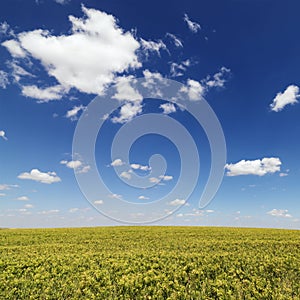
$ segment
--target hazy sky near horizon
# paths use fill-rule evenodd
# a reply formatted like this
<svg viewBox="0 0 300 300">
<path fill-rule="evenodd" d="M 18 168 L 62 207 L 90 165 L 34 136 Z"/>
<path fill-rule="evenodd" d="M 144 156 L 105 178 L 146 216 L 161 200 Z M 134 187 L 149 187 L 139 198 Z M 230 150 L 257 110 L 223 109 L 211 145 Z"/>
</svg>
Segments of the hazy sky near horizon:
<svg viewBox="0 0 300 300">
<path fill-rule="evenodd" d="M 110 152 L 113 136 L 126 124 L 145 114 L 155 112 L 182 122 L 195 140 L 199 150 L 201 173 L 195 190 L 187 200 L 178 195 L 168 200 L 163 210 L 167 215 L 176 207 L 183 206 L 169 217 L 153 224 L 172 225 L 201 225 L 300 228 L 300 145 L 299 98 L 300 42 L 297 38 L 300 32 L 299 1 L 293 0 L 287 2 L 276 0 L 146 1 L 44 0 L 4 0 L 0 5 L 0 227 L 43 227 L 120 225 L 97 212 L 93 205 L 100 208 L 114 199 L 145 203 L 154 201 L 174 188 L 180 176 L 180 153 L 168 139 L 155 135 L 147 135 L 137 140 L 131 148 L 129 165 L 120 174 L 125 181 L 132 182 L 135 174 L 145 176 L 152 174 L 149 159 L 155 152 L 164 155 L 167 165 L 166 173 L 149 178 L 149 184 L 156 186 L 150 189 L 133 189 L 123 184 L 114 171 L 127 166 L 121 157 L 111 158 Z M 174 104 L 161 100 L 157 91 L 157 101 L 143 101 L 132 87 L 137 77 L 144 77 L 152 91 L 167 78 L 182 83 L 182 93 L 192 102 L 204 98 L 212 108 L 223 129 L 227 150 L 223 182 L 215 197 L 206 207 L 199 209 L 198 203 L 210 170 L 210 152 L 205 134 L 196 126 L 192 117 Z M 92 165 L 78 153 L 72 154 L 72 139 L 80 116 L 87 112 L 86 108 L 97 95 L 106 95 L 113 84 L 117 88 L 113 99 L 123 107 L 106 117 L 101 139 L 97 140 L 95 152 L 97 166 L 101 175 L 109 184 L 112 193 L 87 201 L 77 183 L 74 173 L 81 177 L 92 173 Z M 143 220 L 143 214 L 134 212 L 131 221 Z"/>
</svg>

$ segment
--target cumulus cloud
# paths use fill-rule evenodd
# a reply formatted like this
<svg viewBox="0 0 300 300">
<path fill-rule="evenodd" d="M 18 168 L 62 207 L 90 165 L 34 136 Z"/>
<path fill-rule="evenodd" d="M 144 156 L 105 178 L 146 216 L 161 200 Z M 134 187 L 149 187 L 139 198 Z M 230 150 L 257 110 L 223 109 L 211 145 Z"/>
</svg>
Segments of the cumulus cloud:
<svg viewBox="0 0 300 300">
<path fill-rule="evenodd" d="M 3 138 L 4 140 L 8 140 L 6 136 L 6 135 L 5 131 L 1 130 L 0 131 L 0 138 Z"/>
<path fill-rule="evenodd" d="M 140 200 L 147 200 L 150 198 L 142 195 L 137 198 Z"/>
<path fill-rule="evenodd" d="M 146 171 L 150 171 L 151 169 L 151 167 L 146 165 L 143 165 L 135 163 L 130 165 L 132 169 L 137 170 Z"/>
<path fill-rule="evenodd" d="M 60 164 L 66 165 L 66 167 L 67 167 L 74 170 L 77 173 L 86 173 L 90 170 L 90 166 L 89 165 L 85 165 L 79 160 L 73 160 L 69 161 L 65 160 L 61 160 L 63 161 L 60 161 Z"/>
<path fill-rule="evenodd" d="M 161 175 L 158 177 L 164 181 L 169 181 L 173 179 L 173 176 L 169 175 Z"/>
<path fill-rule="evenodd" d="M 8 40 L 4 42 L 1 45 L 5 47 L 10 53 L 14 58 L 25 58 L 27 54 L 26 53 L 26 52 L 21 46 L 19 42 L 15 40 Z"/>
<path fill-rule="evenodd" d="M 176 199 L 168 203 L 169 205 L 174 206 L 182 205 L 186 203 L 187 202 L 183 199 Z"/>
<path fill-rule="evenodd" d="M 117 158 L 119 159 L 115 159 L 110 165 L 114 167 L 119 166 L 125 165 L 124 164 L 124 163 L 121 159 Z"/>
<path fill-rule="evenodd" d="M 269 215 L 277 217 L 290 218 L 293 216 L 287 212 L 289 211 L 285 209 L 273 209 L 270 211 L 266 213 L 269 214 Z"/>
<path fill-rule="evenodd" d="M 188 59 L 184 61 L 183 61 L 180 63 L 174 63 L 176 62 L 171 63 L 170 68 L 170 75 L 173 77 L 177 77 L 182 76 L 185 74 L 182 72 L 186 71 L 187 67 L 189 67 L 191 65 L 191 61 Z"/>
<path fill-rule="evenodd" d="M 8 67 L 11 69 L 11 75 L 15 81 L 15 82 L 19 83 L 22 78 L 25 77 L 35 77 L 35 76 L 27 71 L 23 68 L 14 60 L 7 62 Z"/>
<path fill-rule="evenodd" d="M 234 164 L 227 164 L 226 163 L 225 168 L 227 171 L 226 175 L 229 176 L 250 175 L 254 175 L 263 176 L 269 173 L 270 174 L 280 171 L 281 162 L 279 158 L 271 157 L 272 158 L 267 158 L 252 160 L 242 160 Z"/>
<path fill-rule="evenodd" d="M 142 96 L 137 90 L 132 87 L 131 83 L 135 83 L 136 79 L 133 78 L 135 77 L 131 75 L 129 76 L 121 76 L 115 79 L 115 86 L 117 91 L 115 95 L 112 98 L 116 99 L 120 101 L 137 101 L 139 102 L 143 100 Z"/>
<path fill-rule="evenodd" d="M 17 200 L 22 201 L 27 201 L 30 199 L 26 196 L 21 196 L 17 198 Z"/>
<path fill-rule="evenodd" d="M 290 104 L 292 105 L 298 103 L 298 100 L 296 100 L 300 97 L 299 92 L 299 87 L 295 85 L 289 85 L 283 93 L 279 92 L 273 100 L 273 101 L 270 105 L 272 111 L 278 112 L 282 110 L 285 106 Z"/>
<path fill-rule="evenodd" d="M 147 57 L 148 56 L 150 52 L 155 52 L 159 57 L 160 55 L 160 50 L 167 50 L 167 48 L 163 41 L 162 40 L 154 41 L 147 41 L 141 38 L 141 45 L 144 50 L 144 54 L 145 52 Z"/>
<path fill-rule="evenodd" d="M 176 111 L 176 108 L 174 104 L 172 103 L 164 103 L 166 104 L 161 104 L 159 107 L 162 109 L 164 114 L 168 114 L 177 112 Z"/>
<path fill-rule="evenodd" d="M 122 105 L 122 106 L 119 113 L 119 116 L 116 116 L 111 119 L 113 123 L 125 123 L 130 121 L 137 115 L 142 113 L 142 104 L 138 102 L 134 102 L 134 103 L 129 102 Z"/>
<path fill-rule="evenodd" d="M 212 76 L 208 76 L 205 81 L 205 83 L 208 88 L 219 87 L 224 87 L 225 84 L 227 80 L 227 77 L 230 73 L 230 69 L 226 68 L 227 67 L 222 67 L 219 72 L 218 72 Z"/>
<path fill-rule="evenodd" d="M 120 174 L 120 178 L 121 177 L 125 179 L 130 180 L 131 178 L 131 174 L 128 170 L 128 172 L 124 171 Z"/>
<path fill-rule="evenodd" d="M 3 89 L 5 89 L 9 83 L 8 74 L 2 70 L 0 70 L 0 87 Z"/>
<path fill-rule="evenodd" d="M 199 100 L 202 99 L 205 92 L 205 86 L 204 86 L 199 82 L 195 80 L 189 79 L 187 80 L 187 84 L 180 89 L 180 92 L 187 94 L 190 100 L 193 101 Z"/>
<path fill-rule="evenodd" d="M 140 67 L 141 65 L 136 54 L 137 49 L 141 46 L 130 32 L 125 32 L 118 26 L 115 17 L 99 10 L 91 9 L 81 6 L 85 17 L 79 18 L 69 15 L 69 20 L 71 23 L 71 34 L 54 36 L 50 31 L 39 29 L 31 31 L 19 33 L 8 45 L 6 40 L 6 47 L 12 56 L 24 57 L 24 53 L 20 49 L 26 51 L 26 57 L 32 57 L 40 61 L 50 76 L 54 77 L 66 92 L 72 87 L 82 92 L 93 94 L 102 94 L 106 86 L 113 82 L 116 74 L 125 72 L 130 68 L 134 69 Z M 56 99 L 61 94 L 54 93 L 50 99 Z M 37 87 L 33 90 L 37 91 Z"/>
<path fill-rule="evenodd" d="M 41 103 L 45 103 L 53 100 L 57 100 L 61 99 L 61 98 L 67 90 L 66 88 L 61 85 L 57 85 L 49 87 L 44 88 L 40 88 L 35 85 L 29 85 L 27 86 L 22 86 L 22 95 L 26 97 L 34 98 L 40 100 L 37 102 Z"/>
<path fill-rule="evenodd" d="M 176 36 L 176 35 L 169 33 L 167 33 L 166 36 L 169 37 L 170 37 L 170 38 L 174 43 L 176 47 L 183 47 L 183 44 L 181 40 L 177 37 Z"/>
<path fill-rule="evenodd" d="M 184 14 L 184 18 L 183 18 L 185 22 L 186 22 L 188 27 L 193 33 L 197 33 L 201 28 L 200 24 L 197 23 L 190 20 L 189 16 L 186 14 Z"/>
<path fill-rule="evenodd" d="M 66 116 L 66 118 L 68 118 L 72 120 L 73 121 L 77 120 L 79 112 L 84 110 L 85 108 L 85 106 L 81 105 L 77 106 L 74 106 L 71 110 L 67 111 Z"/>
<path fill-rule="evenodd" d="M 56 182 L 60 182 L 62 180 L 57 175 L 55 172 L 42 172 L 37 169 L 33 169 L 29 172 L 26 172 L 22 173 L 19 175 L 18 176 L 19 179 L 30 180 L 31 180 L 47 184 L 51 184 Z"/>
</svg>

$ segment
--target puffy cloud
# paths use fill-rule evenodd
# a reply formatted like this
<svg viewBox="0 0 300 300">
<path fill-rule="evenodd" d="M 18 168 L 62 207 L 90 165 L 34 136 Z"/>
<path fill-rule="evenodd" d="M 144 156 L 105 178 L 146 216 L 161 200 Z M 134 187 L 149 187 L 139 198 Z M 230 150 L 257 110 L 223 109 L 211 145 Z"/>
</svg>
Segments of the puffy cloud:
<svg viewBox="0 0 300 300">
<path fill-rule="evenodd" d="M 61 211 L 57 209 L 53 209 L 51 210 L 46 210 L 38 212 L 38 214 L 45 215 L 56 214 L 60 212 Z"/>
<path fill-rule="evenodd" d="M 279 217 L 290 218 L 293 216 L 287 212 L 289 211 L 285 209 L 273 209 L 270 211 L 266 213 L 272 216 Z"/>
<path fill-rule="evenodd" d="M 242 160 L 234 164 L 226 164 L 224 168 L 228 170 L 227 171 L 226 175 L 229 176 L 250 175 L 254 175 L 263 176 L 269 173 L 271 174 L 280 171 L 281 162 L 279 158 L 272 157 L 270 158 L 266 158 L 254 160 Z"/>
<path fill-rule="evenodd" d="M 142 165 L 134 163 L 135 164 L 132 164 L 130 165 L 132 169 L 136 170 L 149 171 L 151 170 L 151 167 L 146 165 Z"/>
<path fill-rule="evenodd" d="M 1 45 L 5 47 L 10 53 L 14 58 L 25 58 L 27 54 L 26 53 L 24 49 L 23 49 L 18 41 L 14 40 L 8 40 L 4 42 Z"/>
<path fill-rule="evenodd" d="M 185 93 L 187 94 L 190 100 L 194 101 L 202 99 L 203 95 L 205 92 L 205 86 L 203 86 L 200 82 L 190 79 L 187 80 L 187 85 L 182 87 L 180 90 L 180 92 Z"/>
<path fill-rule="evenodd" d="M 65 165 L 67 165 L 65 166 L 76 171 L 76 173 L 86 173 L 90 170 L 90 166 L 89 165 L 85 165 L 79 160 L 73 160 L 69 161 L 65 160 L 63 160 L 59 163 Z"/>
<path fill-rule="evenodd" d="M 29 209 L 35 207 L 31 204 L 27 204 L 23 206 L 27 209 Z"/>
<path fill-rule="evenodd" d="M 57 3 L 63 5 L 68 3 L 69 2 L 71 1 L 69 0 L 53 0 Z"/>
<path fill-rule="evenodd" d="M 0 87 L 3 89 L 5 89 L 9 83 L 8 74 L 2 70 L 0 70 Z"/>
<path fill-rule="evenodd" d="M 115 159 L 110 165 L 114 167 L 119 166 L 125 165 L 124 164 L 124 163 L 121 159 L 117 158 L 119 159 Z"/>
<path fill-rule="evenodd" d="M 174 206 L 182 205 L 186 203 L 186 200 L 180 199 L 176 199 L 168 203 L 169 205 Z"/>
<path fill-rule="evenodd" d="M 10 28 L 9 24 L 7 22 L 4 22 L 0 23 L 0 34 L 3 35 L 12 35 L 13 33 L 13 32 Z"/>
<path fill-rule="evenodd" d="M 149 177 L 149 181 L 152 183 L 156 183 L 156 184 L 160 182 L 160 179 L 159 179 L 155 177 L 151 177 L 150 179 Z"/>
<path fill-rule="evenodd" d="M 169 33 L 167 33 L 166 36 L 171 38 L 171 39 L 174 43 L 176 47 L 183 47 L 183 44 L 181 40 L 173 34 Z"/>
<path fill-rule="evenodd" d="M 273 101 L 270 105 L 272 111 L 278 112 L 282 110 L 285 106 L 290 104 L 294 104 L 298 103 L 297 97 L 298 98 L 300 97 L 299 92 L 299 87 L 295 85 L 289 85 L 283 93 L 279 92 L 273 100 Z"/>
<path fill-rule="evenodd" d="M 27 52 L 27 56 L 32 57 L 40 61 L 50 76 L 56 78 L 60 85 L 64 87 L 66 92 L 73 87 L 82 92 L 94 94 L 102 94 L 106 86 L 114 80 L 115 74 L 122 73 L 130 68 L 137 68 L 141 66 L 136 54 L 136 50 L 140 47 L 139 43 L 130 32 L 125 32 L 118 26 L 115 17 L 99 10 L 91 9 L 82 6 L 82 10 L 85 16 L 82 18 L 77 18 L 73 16 L 68 16 L 72 26 L 70 35 L 52 35 L 49 31 L 40 29 L 35 30 L 18 34 L 13 43 L 14 47 L 7 47 L 12 56 L 17 54 L 16 45 Z M 57 98 L 60 93 L 51 96 L 52 100 Z M 20 51 L 19 55 L 23 55 Z"/>
<path fill-rule="evenodd" d="M 109 195 L 110 198 L 115 199 L 122 200 L 123 198 L 123 196 L 118 194 L 113 193 Z"/>
<path fill-rule="evenodd" d="M 67 90 L 66 88 L 65 88 L 61 85 L 57 85 L 49 87 L 44 88 L 40 88 L 35 85 L 30 85 L 26 86 L 22 86 L 22 95 L 39 100 L 38 103 L 43 103 L 48 102 L 53 100 L 57 100 L 61 99 L 61 98 Z"/>
<path fill-rule="evenodd" d="M 72 208 L 70 209 L 69 210 L 70 213 L 75 213 L 79 211 L 79 208 Z"/>
<path fill-rule="evenodd" d="M 84 110 L 85 108 L 85 106 L 81 105 L 77 106 L 74 106 L 71 110 L 67 111 L 66 116 L 66 118 L 68 118 L 72 120 L 72 121 L 77 120 L 78 116 L 77 116 L 79 112 Z"/>
<path fill-rule="evenodd" d="M 33 169 L 29 172 L 27 172 L 21 173 L 18 177 L 19 179 L 30 180 L 31 180 L 47 184 L 51 184 L 56 182 L 60 182 L 61 180 L 57 175 L 55 172 L 47 172 L 47 173 L 39 171 L 38 169 Z"/>
<path fill-rule="evenodd" d="M 8 67 L 12 70 L 11 74 L 15 81 L 18 82 L 23 78 L 21 77 L 26 77 L 24 76 L 31 77 L 35 77 L 34 75 L 30 73 L 20 66 L 19 66 L 15 60 L 14 60 L 7 63 Z"/>
<path fill-rule="evenodd" d="M 156 54 L 160 56 L 160 50 L 167 50 L 167 48 L 163 41 L 161 40 L 156 41 L 158 42 L 151 41 L 147 41 L 141 38 L 141 45 L 144 50 L 145 50 L 146 56 L 148 56 L 148 53 L 151 52 L 156 52 Z"/>
<path fill-rule="evenodd" d="M 191 62 L 188 58 L 187 60 L 183 61 L 180 63 L 174 63 L 176 62 L 171 63 L 170 70 L 170 75 L 173 77 L 177 77 L 185 75 L 183 74 L 184 70 L 185 72 L 188 66 L 189 67 L 191 64 Z"/>
<path fill-rule="evenodd" d="M 11 188 L 18 187 L 18 185 L 3 184 L 0 184 L 0 191 L 6 190 L 10 190 Z"/>
<path fill-rule="evenodd" d="M 281 172 L 279 175 L 280 177 L 284 177 L 288 176 L 288 173 Z"/>
<path fill-rule="evenodd" d="M 185 22 L 186 22 L 188 27 L 193 33 L 197 33 L 201 28 L 200 24 L 199 24 L 195 22 L 191 21 L 187 14 L 184 14 L 184 18 L 183 18 Z"/>
<path fill-rule="evenodd" d="M 17 200 L 22 201 L 27 201 L 30 199 L 26 196 L 21 196 L 17 198 Z"/>
<path fill-rule="evenodd" d="M 173 179 L 173 176 L 169 175 L 161 175 L 158 177 L 164 181 L 169 181 Z"/>
<path fill-rule="evenodd" d="M 230 73 L 230 69 L 226 68 L 227 67 L 222 67 L 219 72 L 218 72 L 212 76 L 208 76 L 205 81 L 206 86 L 210 88 L 215 87 L 224 87 L 226 80 L 227 82 L 226 75 L 227 77 Z"/>
<path fill-rule="evenodd" d="M 176 112 L 176 108 L 174 104 L 172 103 L 164 103 L 166 104 L 161 104 L 160 107 L 163 111 L 164 115 L 165 114 L 175 113 Z"/>
<path fill-rule="evenodd" d="M 121 173 L 120 176 L 121 177 L 125 179 L 130 180 L 131 178 L 131 174 L 132 173 L 128 172 L 125 171 Z"/>
<path fill-rule="evenodd" d="M 142 104 L 138 102 L 134 102 L 134 103 L 129 102 L 122 105 L 122 106 L 119 113 L 119 115 L 117 118 L 116 116 L 111 119 L 113 123 L 125 123 L 130 121 L 137 115 L 142 113 Z"/>
<path fill-rule="evenodd" d="M 4 140 L 8 140 L 6 136 L 5 131 L 1 130 L 0 131 L 0 138 L 3 138 Z"/>
<path fill-rule="evenodd" d="M 130 76 L 123 76 L 116 78 L 115 83 L 116 81 L 116 88 L 117 92 L 116 93 L 112 98 L 116 99 L 120 101 L 142 101 L 143 99 L 142 95 L 136 90 L 131 86 L 131 82 L 136 82 L 136 81 L 132 75 Z"/>
<path fill-rule="evenodd" d="M 142 195 L 137 198 L 140 200 L 147 200 L 150 198 Z"/>
</svg>

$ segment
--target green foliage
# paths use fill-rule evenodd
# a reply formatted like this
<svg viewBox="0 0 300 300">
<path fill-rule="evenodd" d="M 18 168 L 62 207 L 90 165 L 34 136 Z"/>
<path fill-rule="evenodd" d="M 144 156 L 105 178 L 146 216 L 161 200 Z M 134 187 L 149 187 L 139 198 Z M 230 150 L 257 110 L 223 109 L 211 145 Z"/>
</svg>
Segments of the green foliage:
<svg viewBox="0 0 300 300">
<path fill-rule="evenodd" d="M 9 230 L 0 230 L 0 299 L 133 299 L 184 299 L 300 299 L 300 232 L 287 230 L 190 227 L 104 227 L 100 228 Z"/>
</svg>

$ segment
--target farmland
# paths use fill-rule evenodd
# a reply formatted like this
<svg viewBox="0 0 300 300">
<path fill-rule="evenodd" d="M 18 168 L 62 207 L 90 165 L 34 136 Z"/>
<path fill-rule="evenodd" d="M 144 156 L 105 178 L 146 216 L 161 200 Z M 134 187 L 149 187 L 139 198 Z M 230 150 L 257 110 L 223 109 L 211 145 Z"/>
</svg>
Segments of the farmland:
<svg viewBox="0 0 300 300">
<path fill-rule="evenodd" d="M 300 299 L 300 232 L 289 230 L 198 227 L 100 227 L 98 228 L 58 229 L 8 229 L 0 230 L 0 299 Z"/>
</svg>

